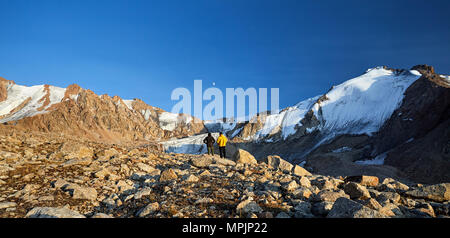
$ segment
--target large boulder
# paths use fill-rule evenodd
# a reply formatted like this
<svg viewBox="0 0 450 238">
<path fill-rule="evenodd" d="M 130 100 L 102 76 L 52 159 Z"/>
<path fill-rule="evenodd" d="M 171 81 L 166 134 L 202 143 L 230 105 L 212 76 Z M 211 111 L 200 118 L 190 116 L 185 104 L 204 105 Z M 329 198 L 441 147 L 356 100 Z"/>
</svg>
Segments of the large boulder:
<svg viewBox="0 0 450 238">
<path fill-rule="evenodd" d="M 360 199 L 365 200 L 363 199 L 368 199 L 371 197 L 369 191 L 363 186 L 359 184 L 352 182 L 350 182 L 344 186 L 344 189 L 345 193 L 349 195 L 351 199 Z"/>
<path fill-rule="evenodd" d="M 352 176 L 346 177 L 344 181 L 347 182 L 354 182 L 364 186 L 376 187 L 379 183 L 379 181 L 378 177 L 374 176 L 369 176 L 361 175 L 359 176 Z"/>
<path fill-rule="evenodd" d="M 31 210 L 24 216 L 27 218 L 85 218 L 85 216 L 78 213 L 78 212 L 66 208 L 62 208 L 42 207 L 36 207 Z"/>
<path fill-rule="evenodd" d="M 312 176 L 312 174 L 302 167 L 298 165 L 295 165 L 293 168 L 292 172 L 294 175 L 301 176 Z"/>
<path fill-rule="evenodd" d="M 214 157 L 213 158 L 214 163 L 221 165 L 230 166 L 234 166 L 237 164 L 234 161 L 227 159 L 220 158 Z"/>
<path fill-rule="evenodd" d="M 275 170 L 280 170 L 284 172 L 291 172 L 294 166 L 290 163 L 284 160 L 279 156 L 275 155 L 271 155 L 264 158 L 263 162 L 265 162 L 268 166 L 270 168 L 277 169 Z"/>
<path fill-rule="evenodd" d="M 97 199 L 97 192 L 94 188 L 90 187 L 83 187 L 76 184 L 70 184 L 64 188 L 64 190 L 69 191 L 72 195 L 73 199 L 91 200 L 94 201 Z"/>
<path fill-rule="evenodd" d="M 337 199 L 327 216 L 329 218 L 382 218 L 386 217 L 377 211 L 364 206 L 357 202 L 351 200 L 347 198 L 342 197 Z"/>
<path fill-rule="evenodd" d="M 257 164 L 257 161 L 253 155 L 246 151 L 241 149 L 238 149 L 235 154 L 234 157 L 234 159 L 236 163 L 249 164 Z"/>
<path fill-rule="evenodd" d="M 433 200 L 438 202 L 442 202 L 449 201 L 450 199 L 450 183 L 440 183 L 442 184 L 431 185 L 422 187 L 406 192 L 407 195 L 417 198 L 421 198 Z"/>
</svg>

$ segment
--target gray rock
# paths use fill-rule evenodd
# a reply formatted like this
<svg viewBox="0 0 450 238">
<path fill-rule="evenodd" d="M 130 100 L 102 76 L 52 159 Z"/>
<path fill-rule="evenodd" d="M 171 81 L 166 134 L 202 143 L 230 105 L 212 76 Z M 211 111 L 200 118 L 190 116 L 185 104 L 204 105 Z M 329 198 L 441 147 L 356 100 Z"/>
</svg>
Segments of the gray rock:
<svg viewBox="0 0 450 238">
<path fill-rule="evenodd" d="M 303 202 L 298 203 L 294 208 L 295 211 L 294 216 L 296 218 L 309 218 L 314 217 L 312 213 L 311 212 L 311 204 L 307 202 L 301 201 Z"/>
<path fill-rule="evenodd" d="M 338 199 L 344 197 L 344 198 L 348 198 L 350 197 L 341 190 L 339 192 L 335 192 L 330 190 L 324 190 L 315 195 L 314 197 L 314 201 L 321 202 L 319 201 L 334 202 Z"/>
<path fill-rule="evenodd" d="M 191 161 L 192 165 L 193 165 L 199 168 L 205 168 L 209 166 L 209 165 L 213 163 L 213 159 L 211 157 L 207 156 L 203 156 L 198 158 L 193 158 Z"/>
<path fill-rule="evenodd" d="M 31 210 L 24 216 L 27 218 L 85 218 L 85 216 L 78 213 L 78 212 L 65 208 L 42 207 L 36 207 Z"/>
<path fill-rule="evenodd" d="M 406 195 L 417 198 L 421 198 L 428 199 L 439 202 L 443 202 L 448 201 L 450 200 L 450 183 L 443 183 L 441 184 L 431 185 L 418 188 L 411 191 L 406 192 Z"/>
<path fill-rule="evenodd" d="M 259 213 L 263 211 L 260 207 L 256 202 L 249 200 L 247 200 L 242 202 L 237 206 L 236 210 L 238 214 Z"/>
<path fill-rule="evenodd" d="M 332 208 L 334 203 L 335 202 L 329 202 L 325 201 L 323 202 L 316 203 L 311 207 L 311 211 L 314 215 L 319 216 L 326 216 Z"/>
<path fill-rule="evenodd" d="M 345 193 L 349 195 L 351 199 L 367 199 L 371 198 L 369 191 L 363 186 L 354 182 L 350 182 L 345 185 L 344 188 Z"/>
<path fill-rule="evenodd" d="M 379 203 L 383 205 L 388 203 L 392 203 L 396 204 L 400 202 L 401 197 L 399 194 L 392 192 L 381 192 L 376 198 L 376 199 Z"/>
<path fill-rule="evenodd" d="M 269 166 L 267 167 L 282 171 L 288 173 L 292 171 L 294 166 L 290 163 L 284 160 L 279 156 L 275 155 L 271 155 L 264 158 L 263 162 L 264 162 Z"/>
<path fill-rule="evenodd" d="M 160 206 L 158 206 L 160 205 L 156 202 L 148 204 L 146 207 L 145 207 L 139 211 L 138 210 L 137 216 L 140 217 L 144 217 L 157 211 L 158 211 Z"/>
<path fill-rule="evenodd" d="M 214 201 L 213 199 L 209 198 L 200 198 L 202 199 L 197 199 L 199 200 L 195 201 L 195 204 L 204 204 L 213 203 Z"/>
<path fill-rule="evenodd" d="M 290 218 L 292 217 L 287 214 L 288 213 L 283 212 L 280 212 L 280 214 L 279 212 L 275 218 Z"/>
<path fill-rule="evenodd" d="M 342 197 L 338 199 L 337 199 L 328 215 L 326 216 L 329 218 L 382 218 L 387 217 L 381 214 L 377 211 L 364 206 L 361 204 L 351 200 L 347 198 L 342 198 Z"/>
<path fill-rule="evenodd" d="M 234 157 L 234 159 L 236 163 L 249 164 L 257 164 L 257 160 L 255 159 L 253 155 L 252 155 L 248 152 L 244 150 L 240 149 L 238 149 L 235 154 Z"/>
<path fill-rule="evenodd" d="M 151 188 L 147 187 L 145 187 L 134 194 L 134 199 L 140 199 L 144 196 L 147 196 L 151 194 L 152 190 Z"/>
</svg>

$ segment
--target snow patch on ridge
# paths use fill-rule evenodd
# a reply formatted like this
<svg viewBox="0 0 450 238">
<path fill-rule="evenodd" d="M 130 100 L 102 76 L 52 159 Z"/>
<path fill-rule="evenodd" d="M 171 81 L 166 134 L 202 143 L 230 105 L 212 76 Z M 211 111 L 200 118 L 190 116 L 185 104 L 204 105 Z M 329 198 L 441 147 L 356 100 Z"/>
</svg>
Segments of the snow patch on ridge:
<svg viewBox="0 0 450 238">
<path fill-rule="evenodd" d="M 129 110 L 133 110 L 132 104 L 134 100 L 122 100 Z"/>
<path fill-rule="evenodd" d="M 48 112 L 47 109 L 53 105 L 60 102 L 64 96 L 67 89 L 53 86 L 49 86 L 49 95 L 50 103 L 41 111 L 37 110 L 44 105 L 45 100 L 41 100 L 48 94 L 45 89 L 45 85 L 40 85 L 28 87 L 14 84 L 7 85 L 7 99 L 0 103 L 0 116 L 6 116 L 11 113 L 13 114 L 7 117 L 0 119 L 0 123 L 17 120 L 19 120 L 25 117 L 29 117 Z M 19 110 L 18 106 L 24 106 Z M 18 110 L 15 113 L 14 110 Z M 28 99 L 29 101 L 25 103 Z"/>
</svg>

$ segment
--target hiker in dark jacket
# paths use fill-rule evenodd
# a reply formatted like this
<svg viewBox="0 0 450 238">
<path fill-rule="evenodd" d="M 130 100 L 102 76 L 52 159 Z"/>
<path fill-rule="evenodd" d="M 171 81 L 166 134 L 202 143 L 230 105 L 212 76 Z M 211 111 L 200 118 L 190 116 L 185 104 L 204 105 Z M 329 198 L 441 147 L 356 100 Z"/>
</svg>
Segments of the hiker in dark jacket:
<svg viewBox="0 0 450 238">
<path fill-rule="evenodd" d="M 214 149 L 213 145 L 214 147 L 215 140 L 213 136 L 212 137 L 211 133 L 208 133 L 208 136 L 202 141 L 207 145 L 208 153 L 209 154 L 214 155 Z"/>
</svg>

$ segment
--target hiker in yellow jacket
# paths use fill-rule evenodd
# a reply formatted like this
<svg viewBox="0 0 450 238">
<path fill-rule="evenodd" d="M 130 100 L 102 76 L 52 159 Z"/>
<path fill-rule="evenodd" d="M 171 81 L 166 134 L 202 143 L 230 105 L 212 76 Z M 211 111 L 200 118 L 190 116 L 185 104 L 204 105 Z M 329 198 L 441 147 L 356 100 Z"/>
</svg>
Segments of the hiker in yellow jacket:
<svg viewBox="0 0 450 238">
<path fill-rule="evenodd" d="M 220 157 L 223 158 L 227 157 L 226 156 L 226 152 L 225 148 L 227 141 L 227 139 L 225 135 L 221 132 L 220 133 L 220 134 L 217 140 L 217 143 L 219 146 Z"/>
</svg>

